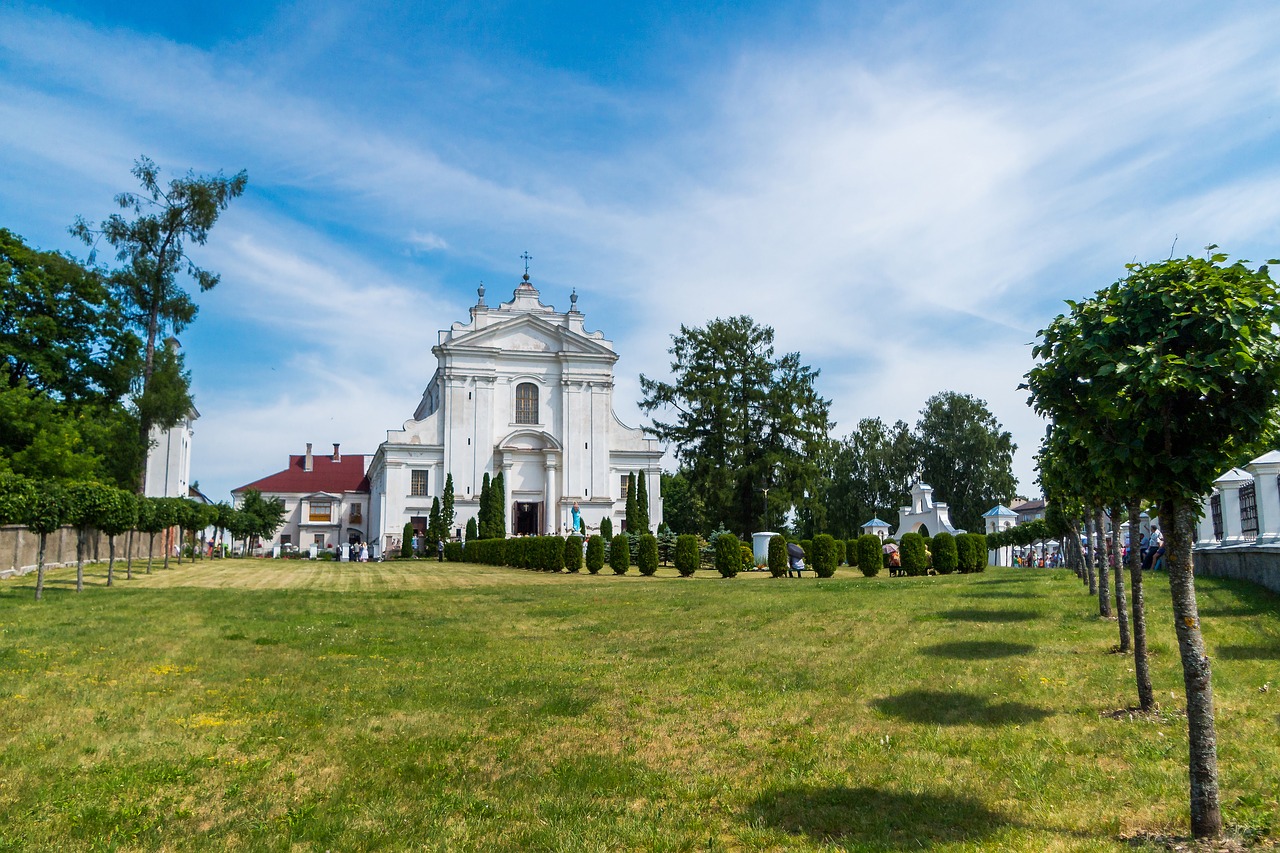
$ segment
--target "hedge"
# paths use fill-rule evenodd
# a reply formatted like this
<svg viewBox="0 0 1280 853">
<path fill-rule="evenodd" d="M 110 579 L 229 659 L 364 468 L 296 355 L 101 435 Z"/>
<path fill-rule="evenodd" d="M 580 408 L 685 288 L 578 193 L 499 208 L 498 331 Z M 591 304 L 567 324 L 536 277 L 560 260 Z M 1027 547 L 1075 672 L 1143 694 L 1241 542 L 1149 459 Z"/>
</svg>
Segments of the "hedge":
<svg viewBox="0 0 1280 853">
<path fill-rule="evenodd" d="M 625 575 L 631 564 L 628 538 L 624 533 L 620 533 L 611 540 L 609 551 L 609 563 L 615 575 Z"/>
<path fill-rule="evenodd" d="M 658 554 L 657 539 L 653 534 L 646 533 L 639 535 L 636 565 L 643 576 L 653 576 L 656 572 L 658 565 Z"/>
<path fill-rule="evenodd" d="M 453 541 L 445 543 L 444 554 L 445 560 L 452 562 L 461 562 L 463 559 L 463 544 L 460 542 Z"/>
<path fill-rule="evenodd" d="M 933 567 L 940 574 L 950 574 L 957 568 L 958 562 L 957 544 L 954 536 L 946 531 L 941 531 L 933 537 Z"/>
<path fill-rule="evenodd" d="M 571 573 L 578 573 L 581 569 L 583 565 L 583 541 L 581 537 L 577 535 L 571 535 L 565 540 L 564 551 L 564 564 L 566 569 Z"/>
<path fill-rule="evenodd" d="M 734 577 L 740 569 L 742 560 L 739 541 L 736 536 L 730 533 L 725 533 L 717 537 L 715 544 L 715 567 L 724 578 Z"/>
<path fill-rule="evenodd" d="M 926 573 L 927 565 L 927 558 L 923 538 L 917 533 L 907 533 L 902 536 L 899 551 L 901 569 L 909 576 L 921 576 Z"/>
<path fill-rule="evenodd" d="M 813 548 L 812 567 L 818 577 L 827 578 L 832 577 L 835 573 L 837 562 L 835 539 L 830 534 L 820 534 L 813 539 Z"/>
<path fill-rule="evenodd" d="M 597 574 L 605 564 L 605 541 L 602 535 L 597 534 L 589 537 L 585 558 L 585 564 L 590 574 Z"/>
<path fill-rule="evenodd" d="M 879 574 L 883 566 L 883 543 L 876 534 L 863 534 L 857 541 L 857 557 L 859 569 L 865 577 L 873 577 Z"/>
<path fill-rule="evenodd" d="M 776 578 L 784 577 L 788 568 L 787 545 L 784 536 L 776 535 L 769 539 L 768 556 L 768 565 L 771 575 Z"/>
<path fill-rule="evenodd" d="M 691 577 L 699 567 L 700 561 L 699 544 L 696 536 L 691 534 L 681 534 L 676 540 L 674 561 L 677 570 L 682 577 Z"/>
</svg>

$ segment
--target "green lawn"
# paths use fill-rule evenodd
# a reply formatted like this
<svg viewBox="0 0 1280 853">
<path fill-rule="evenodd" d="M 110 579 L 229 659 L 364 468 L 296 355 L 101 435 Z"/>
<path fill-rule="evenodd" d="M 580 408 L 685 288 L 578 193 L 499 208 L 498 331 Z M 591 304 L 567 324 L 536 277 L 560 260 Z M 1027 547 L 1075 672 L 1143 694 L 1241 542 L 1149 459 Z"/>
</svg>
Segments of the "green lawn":
<svg viewBox="0 0 1280 853">
<path fill-rule="evenodd" d="M 1164 578 L 1148 581 L 1154 678 L 1164 711 L 1154 720 L 1107 713 L 1135 704 L 1130 661 L 1111 652 L 1117 634 L 1072 574 L 1010 568 L 973 576 L 864 579 L 842 568 L 833 580 L 698 577 L 572 576 L 429 562 L 347 565 L 285 561 L 189 563 L 103 588 L 104 568 L 93 567 L 85 593 L 75 594 L 67 570 L 54 573 L 43 603 L 32 602 L 33 576 L 0 583 L 0 850 L 79 849 L 528 850 L 1131 849 L 1123 839 L 1145 833 L 1186 834 L 1187 794 L 1180 674 Z M 1199 582 L 1205 633 L 1214 659 L 1223 806 L 1236 833 L 1265 840 L 1280 834 L 1280 599 L 1247 584 Z"/>
</svg>

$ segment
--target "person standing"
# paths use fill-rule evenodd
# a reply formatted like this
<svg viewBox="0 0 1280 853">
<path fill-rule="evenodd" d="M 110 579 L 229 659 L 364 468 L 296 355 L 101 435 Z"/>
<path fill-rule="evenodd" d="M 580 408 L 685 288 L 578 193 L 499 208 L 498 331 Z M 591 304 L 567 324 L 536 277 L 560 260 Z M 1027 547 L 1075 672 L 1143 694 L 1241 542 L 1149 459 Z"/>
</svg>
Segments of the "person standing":
<svg viewBox="0 0 1280 853">
<path fill-rule="evenodd" d="M 444 562 L 444 543 L 442 538 L 438 538 L 436 548 L 439 562 Z"/>
</svg>

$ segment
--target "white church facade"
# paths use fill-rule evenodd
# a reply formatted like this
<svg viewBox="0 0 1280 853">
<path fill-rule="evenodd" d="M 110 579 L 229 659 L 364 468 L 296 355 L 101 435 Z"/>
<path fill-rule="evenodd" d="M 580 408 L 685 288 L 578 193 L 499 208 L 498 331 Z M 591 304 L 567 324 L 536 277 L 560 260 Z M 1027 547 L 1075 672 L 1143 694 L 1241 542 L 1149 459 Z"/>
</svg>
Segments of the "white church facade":
<svg viewBox="0 0 1280 853">
<path fill-rule="evenodd" d="M 370 537 L 385 549 L 399 546 L 406 522 L 424 530 L 433 499 L 443 497 L 447 477 L 452 474 L 456 517 L 453 533 L 458 536 L 476 514 L 484 475 L 503 474 L 508 534 L 560 533 L 570 529 L 572 508 L 576 503 L 589 532 L 597 532 L 603 518 L 611 517 L 615 532 L 623 528 L 627 478 L 639 471 L 648 489 L 651 528 L 663 518 L 659 473 L 663 449 L 656 440 L 621 422 L 613 411 L 613 368 L 619 357 L 601 331 L 588 332 L 574 293 L 569 311 L 561 313 L 542 302 L 526 271 L 511 300 L 494 307 L 485 303 L 483 285 L 468 320 L 440 332 L 432 351 L 438 363 L 414 414 L 400 429 L 391 430 L 371 458 L 368 469 Z"/>
</svg>

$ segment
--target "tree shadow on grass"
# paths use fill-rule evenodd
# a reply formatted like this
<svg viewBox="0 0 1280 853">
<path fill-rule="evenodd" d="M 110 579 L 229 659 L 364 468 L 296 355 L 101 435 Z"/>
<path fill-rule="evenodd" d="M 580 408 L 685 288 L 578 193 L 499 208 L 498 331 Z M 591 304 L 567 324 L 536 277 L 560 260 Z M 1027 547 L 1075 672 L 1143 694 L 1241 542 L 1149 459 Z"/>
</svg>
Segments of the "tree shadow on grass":
<svg viewBox="0 0 1280 853">
<path fill-rule="evenodd" d="M 962 597 L 971 598 L 988 598 L 1011 599 L 1017 599 L 1040 598 L 1040 594 L 1032 592 L 1019 592 L 999 590 L 985 591 L 967 593 Z"/>
<path fill-rule="evenodd" d="M 1272 646 L 1262 646 L 1229 645 L 1217 647 L 1214 651 L 1216 657 L 1227 660 L 1245 661 L 1254 660 L 1280 660 L 1280 647 Z"/>
<path fill-rule="evenodd" d="M 1047 718 L 1053 712 L 1018 702 L 992 702 L 990 697 L 969 693 L 923 690 L 917 690 L 875 700 L 870 703 L 880 713 L 912 723 L 935 725 L 971 725 L 994 726 L 1029 723 Z"/>
<path fill-rule="evenodd" d="M 958 641 L 933 645 L 921 649 L 919 653 L 931 656 L 965 660 L 986 660 L 1030 654 L 1035 650 L 1035 645 L 994 641 Z"/>
<path fill-rule="evenodd" d="M 1041 615 L 1037 611 L 1023 610 L 994 610 L 972 609 L 955 609 L 937 613 L 936 616 L 946 620 L 996 623 L 1029 621 L 1037 618 Z"/>
<path fill-rule="evenodd" d="M 915 793 L 888 791 L 870 788 L 824 787 L 794 787 L 767 792 L 748 806 L 753 821 L 819 842 L 885 850 L 914 849 L 945 843 L 981 842 L 1012 822 L 974 798 L 947 793 Z"/>
</svg>

